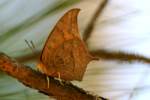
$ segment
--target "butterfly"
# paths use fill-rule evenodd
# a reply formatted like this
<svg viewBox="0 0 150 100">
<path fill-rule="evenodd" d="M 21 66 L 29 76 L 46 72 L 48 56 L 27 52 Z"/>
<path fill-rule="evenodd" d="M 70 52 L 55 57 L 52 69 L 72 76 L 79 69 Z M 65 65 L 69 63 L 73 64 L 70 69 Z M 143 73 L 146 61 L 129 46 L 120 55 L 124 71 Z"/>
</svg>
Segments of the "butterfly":
<svg viewBox="0 0 150 100">
<path fill-rule="evenodd" d="M 58 78 L 59 77 L 58 73 L 60 74 L 61 78 L 61 79 L 69 81 L 76 80 L 81 81 L 85 72 L 87 65 L 92 59 L 92 57 L 89 53 L 84 43 L 81 38 L 78 30 L 77 17 L 80 10 L 81 9 L 75 8 L 70 10 L 61 17 L 59 21 L 58 21 L 50 34 L 47 39 L 41 54 L 39 62 L 37 66 L 39 70 L 48 76 L 56 77 Z"/>
</svg>

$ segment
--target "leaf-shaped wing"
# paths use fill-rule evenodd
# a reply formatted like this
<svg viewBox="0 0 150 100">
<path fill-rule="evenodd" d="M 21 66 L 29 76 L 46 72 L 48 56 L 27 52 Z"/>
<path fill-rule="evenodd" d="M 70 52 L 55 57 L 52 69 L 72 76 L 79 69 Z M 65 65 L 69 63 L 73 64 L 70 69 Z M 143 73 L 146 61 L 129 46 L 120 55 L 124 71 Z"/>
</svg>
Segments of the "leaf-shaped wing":
<svg viewBox="0 0 150 100">
<path fill-rule="evenodd" d="M 50 76 L 56 77 L 58 76 L 57 73 L 58 71 L 60 74 L 62 79 L 67 80 L 81 80 L 85 71 L 87 64 L 90 60 L 91 58 L 88 53 L 86 48 L 85 47 L 83 42 L 80 38 L 79 31 L 78 33 L 77 17 L 79 10 L 80 9 L 73 9 L 69 11 L 59 20 L 49 36 L 46 42 L 41 55 L 40 61 L 41 64 L 39 69 L 41 69 L 43 73 L 44 73 Z"/>
</svg>

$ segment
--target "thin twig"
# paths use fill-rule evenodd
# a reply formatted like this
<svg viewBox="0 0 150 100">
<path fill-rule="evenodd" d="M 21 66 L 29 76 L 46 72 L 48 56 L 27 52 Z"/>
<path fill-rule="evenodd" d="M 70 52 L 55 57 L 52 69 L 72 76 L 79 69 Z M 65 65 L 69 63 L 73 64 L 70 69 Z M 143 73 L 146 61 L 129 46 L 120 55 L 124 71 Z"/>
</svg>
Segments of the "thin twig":
<svg viewBox="0 0 150 100">
<path fill-rule="evenodd" d="M 90 54 L 91 52 L 92 56 L 104 59 L 108 60 L 112 60 L 125 61 L 130 63 L 131 62 L 136 61 L 145 63 L 150 64 L 150 58 L 145 57 L 137 54 L 125 53 L 120 51 L 116 52 L 112 51 L 114 52 L 105 50 L 100 49 L 100 50 L 91 51 Z"/>
<path fill-rule="evenodd" d="M 36 60 L 38 61 L 40 57 L 41 51 L 39 50 L 40 51 L 36 50 L 35 53 L 31 53 L 24 55 L 22 55 L 14 58 L 17 60 L 17 61 L 23 63 Z"/>
<path fill-rule="evenodd" d="M 57 80 L 51 77 L 49 77 L 50 81 L 49 83 L 49 87 L 48 89 L 47 84 L 48 84 L 46 78 L 47 76 L 28 67 L 19 63 L 13 59 L 2 53 L 0 53 L 0 70 L 3 71 L 9 75 L 17 79 L 25 85 L 32 88 L 36 89 L 42 93 L 46 94 L 46 95 L 55 97 L 58 100 L 108 100 L 102 97 L 98 97 L 94 95 L 90 94 L 87 92 L 76 86 L 75 86 L 69 82 L 67 82 L 63 81 L 63 85 Z"/>
<path fill-rule="evenodd" d="M 97 57 L 101 59 L 110 60 L 115 60 L 123 62 L 129 62 L 129 63 L 137 61 L 138 62 L 142 62 L 148 64 L 150 64 L 150 58 L 140 55 L 137 54 L 127 53 L 120 51 L 116 52 L 114 51 L 110 51 L 99 49 L 101 50 L 90 51 L 90 53 L 92 56 L 97 58 Z M 36 51 L 36 53 L 34 54 L 30 54 L 23 56 L 18 57 L 14 58 L 18 60 L 16 61 L 22 62 L 22 63 L 30 61 L 34 59 L 34 60 L 39 58 L 40 54 L 41 51 Z"/>
<path fill-rule="evenodd" d="M 100 4 L 97 9 L 90 21 L 86 28 L 85 29 L 83 33 L 84 35 L 83 34 L 83 39 L 86 43 L 88 39 L 91 35 L 93 30 L 98 17 L 102 14 L 102 12 L 106 6 L 108 2 L 108 0 L 102 0 L 104 1 L 100 2 Z"/>
</svg>

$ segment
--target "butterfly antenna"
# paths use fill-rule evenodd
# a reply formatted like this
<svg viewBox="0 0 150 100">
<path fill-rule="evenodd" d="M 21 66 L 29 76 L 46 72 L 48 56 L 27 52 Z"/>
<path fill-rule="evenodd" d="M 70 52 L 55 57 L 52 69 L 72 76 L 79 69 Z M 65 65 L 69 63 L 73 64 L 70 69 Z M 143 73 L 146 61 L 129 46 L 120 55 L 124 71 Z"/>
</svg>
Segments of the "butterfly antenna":
<svg viewBox="0 0 150 100">
<path fill-rule="evenodd" d="M 35 46 L 32 40 L 30 42 L 33 49 L 35 52 Z"/>
<path fill-rule="evenodd" d="M 27 40 L 25 40 L 25 41 L 28 46 L 32 51 L 35 55 L 36 53 L 35 46 L 33 42 L 34 41 L 30 41 L 30 42 Z"/>
</svg>

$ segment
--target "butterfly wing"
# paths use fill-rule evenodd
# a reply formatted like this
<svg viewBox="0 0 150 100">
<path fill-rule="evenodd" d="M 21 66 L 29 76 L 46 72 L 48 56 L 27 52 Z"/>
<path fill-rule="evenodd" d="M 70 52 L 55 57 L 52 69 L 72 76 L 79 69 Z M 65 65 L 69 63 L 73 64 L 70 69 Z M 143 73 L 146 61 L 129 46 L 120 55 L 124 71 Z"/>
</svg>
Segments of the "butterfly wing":
<svg viewBox="0 0 150 100">
<path fill-rule="evenodd" d="M 57 72 L 59 72 L 61 76 L 62 79 L 67 80 L 81 80 L 85 71 L 87 63 L 91 60 L 90 56 L 88 53 L 86 48 L 85 48 L 83 43 L 80 37 L 78 30 L 77 21 L 77 17 L 79 10 L 80 9 L 73 9 L 69 11 L 59 20 L 49 36 L 42 51 L 42 53 L 40 59 L 40 63 L 42 63 L 42 65 L 40 69 L 42 70 L 42 72 L 50 76 L 56 77 L 58 76 Z"/>
</svg>

